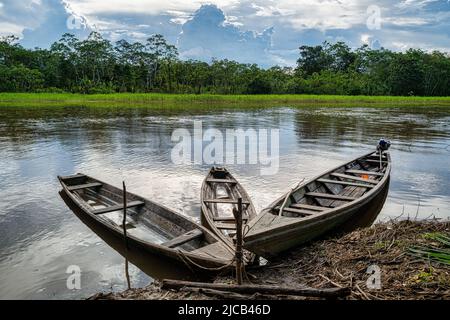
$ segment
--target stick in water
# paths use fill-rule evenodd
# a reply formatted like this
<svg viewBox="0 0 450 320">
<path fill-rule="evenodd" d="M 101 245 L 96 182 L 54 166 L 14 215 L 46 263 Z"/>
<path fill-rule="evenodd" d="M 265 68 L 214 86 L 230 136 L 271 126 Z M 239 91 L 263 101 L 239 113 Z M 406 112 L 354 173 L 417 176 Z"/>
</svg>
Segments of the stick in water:
<svg viewBox="0 0 450 320">
<path fill-rule="evenodd" d="M 127 285 L 128 289 L 131 289 L 131 283 L 129 273 L 129 263 L 127 258 L 125 258 L 125 274 L 127 282 Z"/>
<path fill-rule="evenodd" d="M 236 243 L 236 271 L 237 281 L 238 285 L 241 285 L 243 276 L 242 275 L 243 269 L 242 271 L 243 259 L 242 244 L 243 240 L 242 229 L 242 199 L 240 196 L 238 199 L 238 208 L 233 210 L 233 213 L 235 217 L 236 223 L 236 236 L 237 234 Z"/>
<path fill-rule="evenodd" d="M 128 251 L 128 246 L 127 233 L 126 226 L 127 206 L 127 195 L 125 181 L 123 181 L 123 219 L 122 223 L 124 238 L 126 250 Z M 131 289 L 131 285 L 129 273 L 129 271 L 128 260 L 126 256 L 125 263 L 125 274 L 127 282 L 128 289 Z"/>
<path fill-rule="evenodd" d="M 126 225 L 127 207 L 127 195 L 125 181 L 123 181 L 123 221 L 122 225 L 123 229 L 124 239 L 126 247 L 127 251 L 128 249 L 128 245 L 127 234 Z"/>
</svg>

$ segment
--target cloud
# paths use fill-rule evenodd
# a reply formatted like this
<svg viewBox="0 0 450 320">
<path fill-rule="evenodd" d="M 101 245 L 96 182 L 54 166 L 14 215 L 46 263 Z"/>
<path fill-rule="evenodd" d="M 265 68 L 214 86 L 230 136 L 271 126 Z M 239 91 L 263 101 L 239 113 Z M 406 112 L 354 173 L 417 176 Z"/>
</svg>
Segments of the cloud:
<svg viewBox="0 0 450 320">
<path fill-rule="evenodd" d="M 78 14 L 72 10 L 69 4 L 64 1 L 58 0 L 39 0 L 39 4 L 40 12 L 44 14 L 45 18 L 43 20 L 38 26 L 24 29 L 23 34 L 23 38 L 21 42 L 25 47 L 42 47 L 47 48 L 54 42 L 60 39 L 62 34 L 67 33 L 71 33 L 75 35 L 79 38 L 86 38 L 93 29 L 89 24 L 87 20 L 84 16 Z"/>
<path fill-rule="evenodd" d="M 225 58 L 242 62 L 251 63 L 258 63 L 265 66 L 270 65 L 272 58 L 269 52 L 271 48 L 271 37 L 274 29 L 270 28 L 265 29 L 262 33 L 258 33 L 251 31 L 243 31 L 233 24 L 228 23 L 224 12 L 215 5 L 203 5 L 193 14 L 192 18 L 185 22 L 182 27 L 182 31 L 178 40 L 178 44 L 182 57 L 189 59 L 196 59 L 209 61 L 213 58 L 221 59 Z"/>
<path fill-rule="evenodd" d="M 0 31 L 0 36 L 12 33 L 25 37 L 22 42 L 28 46 L 47 46 L 64 32 L 73 31 L 81 37 L 93 27 L 106 37 L 114 41 L 122 38 L 142 41 L 152 34 L 159 33 L 164 35 L 169 42 L 180 44 L 182 57 L 208 60 L 212 57 L 235 59 L 242 62 L 255 62 L 265 66 L 274 63 L 294 65 L 298 55 L 298 47 L 302 45 L 315 45 L 325 41 L 346 41 L 353 49 L 369 41 L 389 49 L 402 50 L 408 46 L 450 51 L 450 2 L 446 0 L 382 0 L 375 2 L 371 0 L 229 0 L 68 0 L 0 0 Z M 380 28 L 370 29 L 366 23 L 373 13 L 367 10 L 375 4 L 380 12 Z M 80 17 L 74 23 L 67 25 L 70 15 Z M 203 12 L 198 11 L 207 1 L 210 9 Z M 70 26 L 80 24 L 88 27 L 74 30 Z"/>
<path fill-rule="evenodd" d="M 21 1 L 7 0 L 3 0 L 0 9 L 0 15 L 2 20 L 0 23 L 0 35 L 6 35 L 13 34 L 19 36 L 22 44 L 26 47 L 48 47 L 55 41 L 59 40 L 64 32 L 70 32 L 80 37 L 84 37 L 91 32 L 91 28 L 86 19 L 82 16 L 75 13 L 67 2 L 60 0 L 25 0 Z"/>
<path fill-rule="evenodd" d="M 72 7 L 78 11 L 88 15 L 95 14 L 109 14 L 114 13 L 127 14 L 132 13 L 158 15 L 159 14 L 165 13 L 170 10 L 188 12 L 194 11 L 207 1 L 201 0 L 192 0 L 188 1 L 182 0 L 172 0 L 168 1 L 154 0 L 76 0 L 70 0 Z M 241 1 L 235 0 L 213 0 L 208 2 L 223 8 L 227 7 L 238 6 Z"/>
</svg>

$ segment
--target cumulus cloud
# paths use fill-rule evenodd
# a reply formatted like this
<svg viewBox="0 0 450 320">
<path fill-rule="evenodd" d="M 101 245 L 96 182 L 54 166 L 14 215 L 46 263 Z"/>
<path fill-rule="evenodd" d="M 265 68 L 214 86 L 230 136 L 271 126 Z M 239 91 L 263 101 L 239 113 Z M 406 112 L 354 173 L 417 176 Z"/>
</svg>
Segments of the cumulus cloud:
<svg viewBox="0 0 450 320">
<path fill-rule="evenodd" d="M 410 47 L 419 47 L 428 50 L 437 49 L 450 52 L 450 0 L 382 0 L 375 2 L 371 0 L 323 0 L 319 1 L 297 0 L 207 0 L 210 5 L 198 10 L 207 1 L 203 0 L 51 0 L 0 0 L 0 35 L 13 33 L 24 36 L 23 43 L 29 46 L 45 46 L 66 31 L 75 31 L 81 34 L 90 28 L 71 30 L 67 25 L 67 18 L 76 12 L 88 26 L 93 27 L 112 40 L 123 38 L 130 40 L 143 40 L 152 34 L 162 33 L 170 43 L 179 43 L 183 57 L 207 60 L 211 57 L 235 59 L 242 62 L 256 62 L 265 66 L 274 63 L 294 65 L 298 55 L 298 47 L 302 45 L 315 45 L 325 41 L 346 41 L 353 49 L 367 42 L 374 47 L 382 46 L 389 49 L 400 50 Z M 368 28 L 367 21 L 373 17 L 373 11 L 367 9 L 376 4 L 380 14 L 380 28 Z"/>
<path fill-rule="evenodd" d="M 71 33 L 80 38 L 85 38 L 93 30 L 84 16 L 78 14 L 72 10 L 69 4 L 64 1 L 58 0 L 39 0 L 38 6 L 40 12 L 44 17 L 42 22 L 35 27 L 27 28 L 24 29 L 22 43 L 26 47 L 42 47 L 47 48 L 54 42 L 60 39 L 62 34 L 67 33 Z"/>
<path fill-rule="evenodd" d="M 171 0 L 169 1 L 153 0 L 75 0 L 69 0 L 74 9 L 85 14 L 90 15 L 115 14 L 146 14 L 155 15 L 164 14 L 170 11 L 193 12 L 206 2 L 205 0 Z M 216 5 L 222 8 L 229 7 L 238 6 L 241 1 L 235 0 L 213 0 L 208 2 Z"/>
<path fill-rule="evenodd" d="M 243 31 L 232 23 L 228 23 L 223 11 L 214 5 L 203 5 L 193 14 L 192 18 L 185 22 L 182 27 L 182 32 L 178 40 L 178 45 L 182 56 L 185 58 L 197 59 L 209 61 L 213 58 L 225 58 L 248 63 L 258 63 L 266 66 L 273 62 L 269 51 L 271 48 L 271 39 L 273 32 L 273 28 L 267 28 L 263 32 L 259 33 L 251 31 Z"/>
<path fill-rule="evenodd" d="M 92 30 L 86 19 L 73 11 L 67 2 L 60 0 L 25 0 L 21 1 L 7 0 L 3 0 L 0 9 L 0 15 L 2 20 L 0 23 L 0 34 L 5 35 L 15 34 L 21 38 L 21 43 L 26 47 L 48 47 L 55 41 L 61 38 L 62 33 L 70 32 L 80 37 L 86 36 Z"/>
</svg>

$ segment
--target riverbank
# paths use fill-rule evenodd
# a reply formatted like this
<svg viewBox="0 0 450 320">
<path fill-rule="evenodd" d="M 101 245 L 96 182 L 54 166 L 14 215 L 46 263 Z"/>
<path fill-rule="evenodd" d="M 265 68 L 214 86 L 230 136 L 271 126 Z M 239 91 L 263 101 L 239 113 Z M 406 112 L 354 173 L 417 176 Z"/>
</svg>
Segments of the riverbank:
<svg viewBox="0 0 450 320">
<path fill-rule="evenodd" d="M 199 95 L 177 94 L 100 94 L 92 95 L 56 93 L 0 93 L 0 107 L 49 107 L 53 106 L 68 107 L 74 106 L 97 107 L 139 107 L 172 108 L 188 108 L 199 107 L 203 108 L 230 107 L 261 107 L 288 106 L 295 107 L 318 106 L 341 107 L 409 107 L 432 106 L 450 106 L 450 97 L 409 97 L 387 96 L 345 96 L 323 95 L 215 95 L 205 94 Z"/>
<path fill-rule="evenodd" d="M 369 228 L 361 229 L 343 236 L 315 242 L 277 259 L 268 266 L 247 271 L 248 281 L 254 284 L 266 284 L 292 287 L 303 285 L 315 288 L 348 287 L 352 291 L 348 299 L 361 300 L 437 299 L 450 299 L 450 265 L 422 259 L 410 254 L 410 248 L 417 246 L 439 247 L 440 243 L 433 239 L 436 234 L 450 234 L 450 221 L 442 222 L 434 221 L 395 221 L 377 224 Z M 163 290 L 157 282 L 145 288 L 128 290 L 120 293 L 100 293 L 90 299 L 217 299 L 218 297 L 195 292 Z M 380 289 L 375 288 L 377 283 L 368 286 L 368 280 L 371 275 L 367 273 L 369 267 L 380 272 Z M 233 277 L 222 276 L 215 279 L 217 283 L 234 283 Z M 262 298 L 258 295 L 240 297 L 243 299 Z M 288 297 L 278 296 L 280 300 Z"/>
</svg>

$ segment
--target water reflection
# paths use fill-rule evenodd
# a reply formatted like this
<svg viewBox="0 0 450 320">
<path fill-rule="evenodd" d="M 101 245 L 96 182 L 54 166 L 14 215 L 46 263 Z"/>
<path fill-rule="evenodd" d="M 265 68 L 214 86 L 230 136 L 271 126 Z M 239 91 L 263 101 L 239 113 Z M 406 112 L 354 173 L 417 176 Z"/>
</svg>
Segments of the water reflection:
<svg viewBox="0 0 450 320">
<path fill-rule="evenodd" d="M 158 267 L 159 263 L 139 254 L 134 258 L 124 253 L 121 241 L 114 243 L 82 222 L 70 210 L 58 195 L 60 187 L 55 176 L 83 172 L 117 186 L 125 179 L 130 191 L 168 206 L 199 222 L 200 207 L 199 203 L 200 185 L 210 165 L 175 165 L 170 158 L 170 151 L 174 144 L 170 138 L 174 129 L 185 128 L 192 131 L 194 120 L 202 121 L 204 128 L 231 129 L 280 129 L 280 167 L 277 175 L 261 176 L 259 165 L 228 165 L 229 169 L 248 191 L 258 212 L 304 178 L 311 178 L 321 172 L 373 149 L 380 137 L 390 138 L 393 143 L 392 151 L 393 167 L 389 194 L 379 219 L 383 220 L 401 215 L 422 218 L 432 215 L 442 218 L 450 217 L 450 159 L 450 110 L 445 108 L 360 108 L 283 108 L 242 110 L 234 109 L 183 110 L 135 108 L 124 109 L 108 108 L 0 108 L 0 195 L 0 298 L 74 298 L 85 297 L 101 290 L 121 290 L 127 287 L 124 268 L 125 256 L 130 260 L 130 277 L 132 286 L 143 286 L 153 278 L 164 277 L 159 272 L 170 272 L 172 266 Z M 66 267 L 73 264 L 79 265 L 83 271 L 84 286 L 81 291 L 68 292 L 65 282 L 67 278 Z"/>
</svg>

